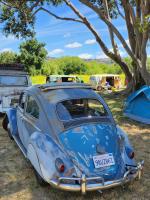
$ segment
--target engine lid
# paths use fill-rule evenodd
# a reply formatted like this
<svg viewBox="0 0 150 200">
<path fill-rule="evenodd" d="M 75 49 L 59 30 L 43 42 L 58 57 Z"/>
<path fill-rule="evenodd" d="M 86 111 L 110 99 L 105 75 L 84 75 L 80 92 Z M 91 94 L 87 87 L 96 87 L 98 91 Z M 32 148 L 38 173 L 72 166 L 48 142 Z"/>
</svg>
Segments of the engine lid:
<svg viewBox="0 0 150 200">
<path fill-rule="evenodd" d="M 111 179 L 119 176 L 124 172 L 123 163 L 119 146 L 118 141 L 118 136 L 116 132 L 116 127 L 110 123 L 95 123 L 91 124 L 86 124 L 68 130 L 60 134 L 59 138 L 65 149 L 69 155 L 71 160 L 73 161 L 74 165 L 80 169 L 80 171 L 86 174 L 86 176 L 102 176 L 106 179 Z M 96 158 L 99 164 L 97 165 L 95 161 L 96 160 Z"/>
</svg>

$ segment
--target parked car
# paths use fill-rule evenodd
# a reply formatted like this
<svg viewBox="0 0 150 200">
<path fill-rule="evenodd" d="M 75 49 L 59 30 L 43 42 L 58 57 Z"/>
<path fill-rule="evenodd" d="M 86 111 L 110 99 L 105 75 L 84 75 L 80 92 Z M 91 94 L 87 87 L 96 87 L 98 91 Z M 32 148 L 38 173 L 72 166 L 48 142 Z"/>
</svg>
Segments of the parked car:
<svg viewBox="0 0 150 200">
<path fill-rule="evenodd" d="M 59 83 L 64 82 L 72 82 L 79 83 L 83 83 L 83 82 L 80 78 L 75 75 L 49 75 L 51 76 L 47 76 L 46 81 L 46 83 L 50 83 L 59 82 Z"/>
<path fill-rule="evenodd" d="M 29 80 L 29 76 L 26 72 L 22 71 L 24 70 L 22 66 L 23 65 L 9 64 L 1 64 L 0 67 L 0 113 L 4 113 L 11 107 L 16 106 L 19 100 L 20 93 L 29 86 L 31 85 L 30 78 Z"/>
<path fill-rule="evenodd" d="M 21 94 L 18 107 L 9 109 L 6 117 L 8 118 L 7 129 L 10 137 L 15 140 L 24 155 L 31 163 L 35 171 L 37 179 L 41 184 L 48 183 L 57 188 L 68 191 L 80 191 L 84 194 L 88 191 L 101 190 L 110 188 L 127 183 L 139 176 L 139 178 L 143 167 L 143 162 L 137 164 L 134 158 L 134 151 L 129 141 L 127 136 L 121 128 L 117 126 L 107 105 L 100 95 L 97 94 L 89 85 L 73 83 L 56 83 L 29 87 Z"/>
<path fill-rule="evenodd" d="M 111 89 L 112 87 L 118 89 L 121 87 L 121 80 L 119 75 L 113 74 L 98 74 L 96 75 L 91 75 L 90 78 L 90 83 L 93 87 L 94 89 L 99 91 L 103 89 Z"/>
</svg>

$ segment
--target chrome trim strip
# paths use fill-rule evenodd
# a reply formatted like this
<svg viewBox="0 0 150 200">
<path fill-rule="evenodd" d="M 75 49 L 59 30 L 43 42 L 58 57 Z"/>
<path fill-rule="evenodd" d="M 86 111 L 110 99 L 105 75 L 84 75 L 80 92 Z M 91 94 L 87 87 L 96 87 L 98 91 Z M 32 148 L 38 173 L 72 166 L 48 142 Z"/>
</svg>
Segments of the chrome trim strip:
<svg viewBox="0 0 150 200">
<path fill-rule="evenodd" d="M 16 143 L 19 147 L 19 148 L 25 157 L 26 158 L 27 158 L 27 154 L 25 150 L 26 149 L 23 149 L 21 145 L 16 136 L 12 135 Z"/>
</svg>

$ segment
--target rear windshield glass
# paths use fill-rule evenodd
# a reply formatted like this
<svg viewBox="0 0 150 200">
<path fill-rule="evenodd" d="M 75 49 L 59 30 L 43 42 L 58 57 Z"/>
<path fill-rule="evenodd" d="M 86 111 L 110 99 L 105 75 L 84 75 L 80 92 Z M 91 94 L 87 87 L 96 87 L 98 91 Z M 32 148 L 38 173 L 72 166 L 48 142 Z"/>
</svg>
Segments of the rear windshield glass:
<svg viewBox="0 0 150 200">
<path fill-rule="evenodd" d="M 0 86 L 24 86 L 28 85 L 27 77 L 25 76 L 14 76 L 0 75 Z"/>
<path fill-rule="evenodd" d="M 61 120 L 66 121 L 74 119 L 83 118 L 89 118 L 102 117 L 107 116 L 107 112 L 102 104 L 98 100 L 92 99 L 74 99 L 70 100 L 67 100 L 60 103 L 58 103 L 57 108 L 57 112 L 60 119 Z"/>
<path fill-rule="evenodd" d="M 49 82 L 76 82 L 76 77 L 50 77 Z"/>
</svg>

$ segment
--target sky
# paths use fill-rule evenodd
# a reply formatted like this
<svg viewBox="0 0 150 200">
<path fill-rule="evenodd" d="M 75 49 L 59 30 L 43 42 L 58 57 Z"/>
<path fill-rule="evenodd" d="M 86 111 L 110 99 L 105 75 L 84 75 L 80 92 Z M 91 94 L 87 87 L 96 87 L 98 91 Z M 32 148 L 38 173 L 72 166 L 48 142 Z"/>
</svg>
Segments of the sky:
<svg viewBox="0 0 150 200">
<path fill-rule="evenodd" d="M 36 33 L 36 38 L 41 42 L 46 43 L 45 48 L 47 49 L 49 57 L 75 56 L 86 59 L 95 59 L 106 58 L 106 56 L 103 52 L 100 47 L 97 43 L 94 37 L 86 27 L 85 25 L 75 22 L 66 21 L 58 20 L 48 14 L 41 11 L 37 14 L 36 19 L 35 29 Z M 109 49 L 111 50 L 112 48 L 107 27 L 103 22 L 99 20 L 98 16 L 91 10 L 82 4 L 80 4 L 78 0 L 73 0 L 74 5 L 80 10 L 82 14 L 86 16 L 95 28 Z M 18 52 L 20 43 L 24 40 L 18 39 L 11 35 L 6 38 L 2 33 L 2 25 L 0 25 L 0 52 L 9 51 L 7 50 Z M 50 10 L 60 16 L 65 17 L 76 17 L 74 13 L 64 4 L 56 8 L 54 7 L 49 7 L 49 11 Z M 125 23 L 121 17 L 117 19 L 113 20 L 113 22 L 120 32 L 128 44 L 128 39 L 126 27 Z M 116 39 L 120 52 L 123 57 L 126 57 L 127 55 L 120 42 Z M 150 48 L 147 48 L 147 52 L 150 57 Z"/>
</svg>

